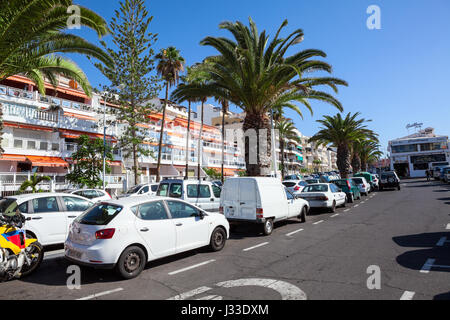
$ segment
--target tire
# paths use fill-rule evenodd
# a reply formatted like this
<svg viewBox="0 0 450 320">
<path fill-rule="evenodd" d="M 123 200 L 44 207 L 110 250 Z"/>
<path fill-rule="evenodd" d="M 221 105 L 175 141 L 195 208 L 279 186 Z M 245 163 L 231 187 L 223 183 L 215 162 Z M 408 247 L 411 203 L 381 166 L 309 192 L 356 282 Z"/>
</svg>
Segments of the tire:
<svg viewBox="0 0 450 320">
<path fill-rule="evenodd" d="M 211 251 L 215 252 L 219 251 L 223 249 L 225 245 L 227 236 L 226 235 L 226 231 L 222 228 L 218 227 L 212 232 L 209 248 L 210 246 Z"/>
<path fill-rule="evenodd" d="M 349 199 L 348 198 L 348 203 L 354 203 L 355 200 L 354 195 L 352 192 Z"/>
<path fill-rule="evenodd" d="M 143 270 L 146 264 L 146 256 L 144 251 L 139 247 L 135 246 L 131 246 L 124 250 L 120 257 L 116 266 L 116 271 L 122 278 L 127 279 L 132 279 L 138 276 Z"/>
<path fill-rule="evenodd" d="M 306 205 L 304 208 L 303 206 L 301 213 L 298 217 L 302 223 L 305 223 L 306 221 L 307 210 Z"/>
<path fill-rule="evenodd" d="M 342 208 L 345 208 L 347 203 L 347 198 L 342 205 Z"/>
<path fill-rule="evenodd" d="M 398 187 L 398 191 L 402 190 L 401 189 L 400 184 Z"/>
<path fill-rule="evenodd" d="M 30 250 L 32 250 L 29 254 L 34 256 L 30 258 L 32 259 L 32 261 L 31 265 L 22 267 L 20 279 L 28 276 L 38 269 L 43 260 L 44 256 L 44 253 L 43 246 L 37 241 L 29 245 Z M 34 255 L 38 254 L 38 256 L 37 257 Z"/>
<path fill-rule="evenodd" d="M 383 187 L 380 187 L 379 190 L 381 193 L 383 191 Z"/>
<path fill-rule="evenodd" d="M 273 219 L 266 219 L 263 225 L 263 231 L 264 235 L 268 236 L 272 234 L 274 226 L 273 221 Z"/>
<path fill-rule="evenodd" d="M 330 213 L 335 213 L 336 211 L 336 203 L 334 200 L 332 207 L 329 209 Z"/>
</svg>

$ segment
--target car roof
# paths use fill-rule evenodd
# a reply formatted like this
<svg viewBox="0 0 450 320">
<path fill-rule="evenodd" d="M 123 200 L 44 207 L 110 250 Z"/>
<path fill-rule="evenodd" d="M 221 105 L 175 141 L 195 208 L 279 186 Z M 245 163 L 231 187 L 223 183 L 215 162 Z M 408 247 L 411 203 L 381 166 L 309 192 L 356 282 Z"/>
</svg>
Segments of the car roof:
<svg viewBox="0 0 450 320">
<path fill-rule="evenodd" d="M 55 192 L 53 193 L 49 192 L 47 193 L 37 193 L 25 194 L 10 196 L 4 197 L 7 198 L 11 198 L 15 199 L 19 201 L 26 201 L 37 198 L 49 197 L 53 196 L 51 197 L 66 196 L 64 197 L 70 196 L 77 197 L 82 199 L 89 200 L 81 196 L 76 195 L 74 194 L 70 194 L 62 192 Z"/>
<path fill-rule="evenodd" d="M 106 203 L 120 206 L 125 207 L 132 207 L 139 204 L 151 202 L 156 201 L 168 200 L 171 201 L 177 201 L 186 202 L 182 200 L 174 198 L 166 197 L 160 197 L 158 196 L 150 197 L 147 195 L 142 195 L 144 196 L 122 198 L 114 200 L 114 199 L 102 201 L 99 203 Z"/>
</svg>

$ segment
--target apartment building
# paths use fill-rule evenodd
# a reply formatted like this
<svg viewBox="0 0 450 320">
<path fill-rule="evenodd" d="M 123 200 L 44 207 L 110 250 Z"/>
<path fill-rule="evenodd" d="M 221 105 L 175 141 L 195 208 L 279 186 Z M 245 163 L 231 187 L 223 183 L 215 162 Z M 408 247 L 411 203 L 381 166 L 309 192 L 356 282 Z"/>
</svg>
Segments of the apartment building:
<svg viewBox="0 0 450 320">
<path fill-rule="evenodd" d="M 0 103 L 2 107 L 4 124 L 2 146 L 4 151 L 0 158 L 0 193 L 17 190 L 21 183 L 35 173 L 50 176 L 53 181 L 48 185 L 43 185 L 42 189 L 60 190 L 70 187 L 64 177 L 73 167 L 72 155 L 77 149 L 76 141 L 80 135 L 85 134 L 93 138 L 103 138 L 103 119 L 107 118 L 106 139 L 107 143 L 114 147 L 114 161 L 109 162 L 113 172 L 105 177 L 108 189 L 117 193 L 130 186 L 130 182 L 134 180 L 131 175 L 132 160 L 123 158 L 117 143 L 124 126 L 117 118 L 118 107 L 108 102 L 104 102 L 98 94 L 90 98 L 81 91 L 76 82 L 60 77 L 57 89 L 46 83 L 46 96 L 38 93 L 36 86 L 26 77 L 17 75 L 0 82 Z M 161 173 L 162 177 L 184 176 L 187 151 L 189 161 L 189 176 L 196 176 L 197 165 L 199 160 L 202 167 L 219 169 L 221 165 L 221 132 L 212 125 L 204 125 L 201 140 L 201 156 L 198 160 L 198 149 L 200 133 L 200 122 L 191 120 L 190 144 L 186 151 L 186 142 L 188 122 L 188 115 L 185 107 L 168 101 L 166 126 L 163 140 Z M 144 125 L 149 141 L 144 147 L 154 152 L 152 157 L 141 157 L 139 161 L 141 182 L 148 182 L 154 180 L 156 173 L 156 163 L 162 115 L 157 111 L 148 115 L 151 123 Z M 233 144 L 225 146 L 225 175 L 234 175 L 246 167 L 240 151 Z M 164 100 L 154 98 L 152 102 L 156 110 L 160 110 Z"/>
</svg>

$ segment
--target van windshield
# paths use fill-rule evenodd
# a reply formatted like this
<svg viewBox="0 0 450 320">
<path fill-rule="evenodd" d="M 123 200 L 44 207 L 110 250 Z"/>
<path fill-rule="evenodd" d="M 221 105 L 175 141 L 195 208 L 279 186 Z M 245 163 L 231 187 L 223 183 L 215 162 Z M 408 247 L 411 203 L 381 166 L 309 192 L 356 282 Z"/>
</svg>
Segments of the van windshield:
<svg viewBox="0 0 450 320">
<path fill-rule="evenodd" d="M 106 225 L 110 222 L 124 209 L 120 206 L 111 204 L 103 203 L 99 203 L 87 211 L 76 219 L 76 222 L 83 224 L 92 225 Z"/>
</svg>

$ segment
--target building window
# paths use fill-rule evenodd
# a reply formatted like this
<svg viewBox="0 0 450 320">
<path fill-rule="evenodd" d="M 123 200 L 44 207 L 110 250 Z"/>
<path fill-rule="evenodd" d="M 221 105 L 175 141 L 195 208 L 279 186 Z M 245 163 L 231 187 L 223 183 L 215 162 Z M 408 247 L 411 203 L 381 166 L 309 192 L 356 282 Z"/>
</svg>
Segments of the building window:
<svg viewBox="0 0 450 320">
<path fill-rule="evenodd" d="M 52 151 L 59 151 L 59 147 L 60 147 L 58 143 L 52 143 Z"/>
<path fill-rule="evenodd" d="M 44 151 L 48 150 L 48 143 L 46 142 L 40 142 L 40 150 L 44 150 Z"/>
<path fill-rule="evenodd" d="M 27 149 L 36 149 L 36 142 L 34 141 L 27 141 Z"/>
<path fill-rule="evenodd" d="M 18 148 L 19 149 L 23 148 L 23 141 L 21 140 L 15 139 L 14 142 L 14 148 Z"/>
<path fill-rule="evenodd" d="M 392 146 L 392 153 L 400 153 L 413 152 L 417 152 L 418 150 L 418 145 L 416 144 L 413 144 L 409 145 L 404 145 Z"/>
</svg>

